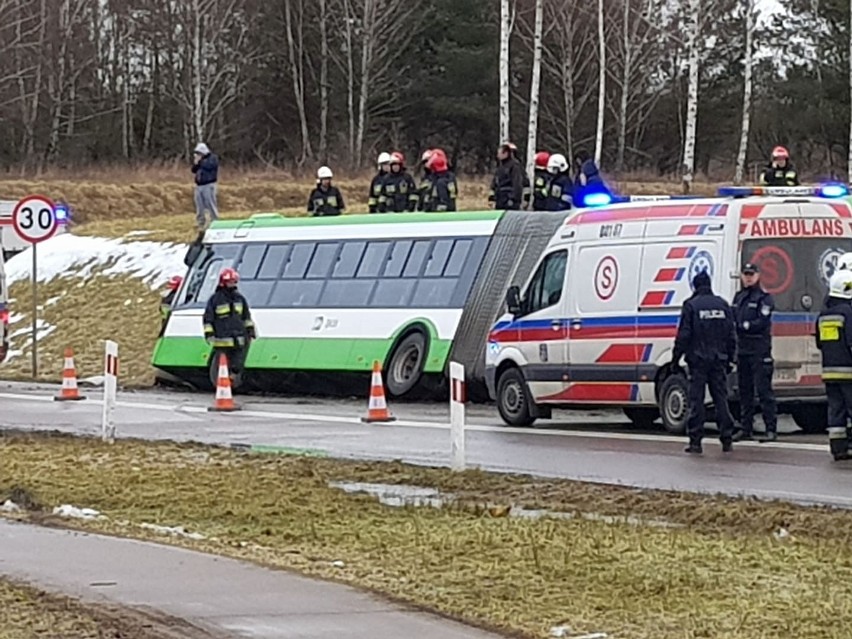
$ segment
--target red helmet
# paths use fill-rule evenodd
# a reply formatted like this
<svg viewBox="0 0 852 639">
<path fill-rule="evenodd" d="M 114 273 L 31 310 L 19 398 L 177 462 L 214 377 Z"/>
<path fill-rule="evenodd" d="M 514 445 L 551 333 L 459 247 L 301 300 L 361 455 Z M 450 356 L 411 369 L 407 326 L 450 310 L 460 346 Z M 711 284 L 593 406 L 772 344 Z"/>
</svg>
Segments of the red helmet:
<svg viewBox="0 0 852 639">
<path fill-rule="evenodd" d="M 167 286 L 168 290 L 174 291 L 180 288 L 180 287 L 184 279 L 180 276 L 174 276 L 169 279 Z"/>
<path fill-rule="evenodd" d="M 448 170 L 448 163 L 445 152 L 441 149 L 434 149 L 428 160 L 426 162 L 426 168 L 433 172 L 442 172 Z"/>
<path fill-rule="evenodd" d="M 405 163 L 405 158 L 402 152 L 395 151 L 391 153 L 391 160 L 390 164 L 398 164 L 404 167 Z"/>
<path fill-rule="evenodd" d="M 772 151 L 772 158 L 780 158 L 789 159 L 789 153 L 785 146 L 776 146 Z"/>
<path fill-rule="evenodd" d="M 551 154 L 545 151 L 541 151 L 535 154 L 535 166 L 538 168 L 546 169 Z"/>
<path fill-rule="evenodd" d="M 229 284 L 235 284 L 239 282 L 239 274 L 235 269 L 231 268 L 226 268 L 221 271 L 219 278 L 219 286 L 225 286 Z"/>
</svg>

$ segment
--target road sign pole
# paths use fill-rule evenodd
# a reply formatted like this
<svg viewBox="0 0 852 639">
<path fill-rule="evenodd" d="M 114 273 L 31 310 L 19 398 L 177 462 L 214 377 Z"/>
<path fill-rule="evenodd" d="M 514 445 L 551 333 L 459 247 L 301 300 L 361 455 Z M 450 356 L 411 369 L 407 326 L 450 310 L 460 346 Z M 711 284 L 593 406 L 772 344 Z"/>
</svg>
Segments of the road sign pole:
<svg viewBox="0 0 852 639">
<path fill-rule="evenodd" d="M 31 244 L 32 252 L 32 275 L 31 279 L 32 297 L 32 371 L 33 379 L 37 379 L 38 375 L 37 333 L 38 304 L 37 285 L 37 243 Z"/>
</svg>

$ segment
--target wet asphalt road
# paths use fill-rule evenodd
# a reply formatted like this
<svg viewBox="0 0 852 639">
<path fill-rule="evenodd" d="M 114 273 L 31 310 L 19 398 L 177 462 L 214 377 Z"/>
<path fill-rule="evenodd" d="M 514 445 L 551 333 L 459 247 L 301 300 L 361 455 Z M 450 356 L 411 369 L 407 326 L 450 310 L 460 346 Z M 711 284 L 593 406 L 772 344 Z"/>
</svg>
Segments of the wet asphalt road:
<svg viewBox="0 0 852 639">
<path fill-rule="evenodd" d="M 741 494 L 800 502 L 852 507 L 852 463 L 834 463 L 828 453 L 826 437 L 801 435 L 787 417 L 780 420 L 781 441 L 775 444 L 741 443 L 732 454 L 723 455 L 712 430 L 708 433 L 702 458 L 685 455 L 683 438 L 632 428 L 619 411 L 558 412 L 536 429 L 505 428 L 492 406 L 469 406 L 466 450 L 468 465 L 494 471 L 513 472 L 612 484 L 707 493 Z M 399 420 L 390 424 L 362 424 L 366 401 L 237 397 L 245 410 L 229 414 L 207 412 L 212 399 L 204 394 L 154 392 L 120 393 L 115 416 L 118 437 L 308 448 L 337 458 L 398 459 L 413 463 L 440 466 L 449 464 L 450 440 L 446 404 L 390 404 L 391 411 Z M 100 434 L 101 408 L 99 390 L 82 389 L 90 397 L 84 402 L 56 403 L 52 399 L 57 387 L 4 383 L 0 387 L 0 428 L 51 430 L 81 434 Z"/>
</svg>

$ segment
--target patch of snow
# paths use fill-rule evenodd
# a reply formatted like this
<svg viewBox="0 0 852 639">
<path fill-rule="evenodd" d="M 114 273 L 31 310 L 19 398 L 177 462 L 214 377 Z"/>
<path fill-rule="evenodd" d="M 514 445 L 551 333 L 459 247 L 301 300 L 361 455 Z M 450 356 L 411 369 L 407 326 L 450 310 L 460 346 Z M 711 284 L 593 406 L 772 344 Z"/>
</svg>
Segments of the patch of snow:
<svg viewBox="0 0 852 639">
<path fill-rule="evenodd" d="M 559 625 L 551 628 L 549 635 L 557 639 L 566 637 L 571 631 L 570 627 L 566 625 Z"/>
<path fill-rule="evenodd" d="M 9 513 L 14 513 L 22 511 L 22 508 L 12 501 L 7 499 L 0 507 L 0 512 Z"/>
<path fill-rule="evenodd" d="M 125 308 L 126 306 L 130 306 L 132 304 L 132 300 L 128 299 L 126 300 L 125 300 L 124 304 Z"/>
<path fill-rule="evenodd" d="M 183 526 L 171 527 L 147 523 L 141 523 L 140 527 L 154 532 L 158 534 L 172 536 L 178 536 L 196 540 L 202 540 L 207 538 L 199 533 L 192 533 L 187 531 Z"/>
<path fill-rule="evenodd" d="M 78 385 L 83 386 L 99 387 L 104 385 L 104 379 L 105 379 L 103 375 L 90 376 L 92 377 L 83 378 L 78 380 Z"/>
<path fill-rule="evenodd" d="M 124 237 L 138 237 L 150 235 L 152 234 L 152 231 L 144 230 L 138 230 L 136 231 L 132 231 L 126 234 Z"/>
<path fill-rule="evenodd" d="M 378 484 L 351 482 L 331 482 L 329 486 L 342 490 L 347 493 L 363 493 L 377 498 L 380 503 L 388 506 L 397 507 L 412 506 L 416 507 L 427 506 L 440 509 L 448 501 L 454 498 L 450 495 L 445 494 L 433 488 L 428 488 L 404 485 Z"/>
<path fill-rule="evenodd" d="M 772 534 L 776 540 L 782 541 L 790 538 L 791 536 L 788 530 L 784 528 L 780 528 L 780 529 Z"/>
<path fill-rule="evenodd" d="M 79 508 L 75 506 L 67 504 L 64 504 L 53 509 L 53 514 L 61 517 L 87 520 L 102 519 L 106 519 L 99 511 L 89 508 Z"/>
<path fill-rule="evenodd" d="M 141 279 L 153 289 L 161 288 L 173 275 L 187 271 L 183 259 L 188 245 L 148 241 L 126 241 L 118 239 L 61 234 L 50 239 L 40 245 L 37 279 L 41 281 L 49 281 L 61 276 L 73 276 L 86 279 L 97 269 L 107 276 L 129 275 Z M 9 284 L 30 279 L 32 258 L 29 248 L 11 258 L 6 265 L 6 276 Z"/>
<path fill-rule="evenodd" d="M 25 318 L 25 315 L 20 313 L 11 313 L 9 319 L 9 323 L 8 321 L 9 326 L 13 325 Z M 12 300 L 9 300 L 9 305 L 12 305 Z"/>
<path fill-rule="evenodd" d="M 345 563 L 340 560 L 336 560 L 332 562 L 331 563 L 332 566 L 338 568 L 343 568 L 345 567 Z"/>
</svg>

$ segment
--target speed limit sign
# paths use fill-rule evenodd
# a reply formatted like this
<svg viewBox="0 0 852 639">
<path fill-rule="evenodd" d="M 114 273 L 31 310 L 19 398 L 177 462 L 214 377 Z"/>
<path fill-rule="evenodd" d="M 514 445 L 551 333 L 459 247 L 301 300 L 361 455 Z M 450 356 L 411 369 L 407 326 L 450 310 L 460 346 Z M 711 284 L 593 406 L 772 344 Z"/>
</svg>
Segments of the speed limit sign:
<svg viewBox="0 0 852 639">
<path fill-rule="evenodd" d="M 46 197 L 38 195 L 32 195 L 24 198 L 18 202 L 13 212 L 12 221 L 13 226 L 19 237 L 25 241 L 35 244 L 47 240 L 56 233 L 58 226 L 54 202 Z"/>
</svg>

